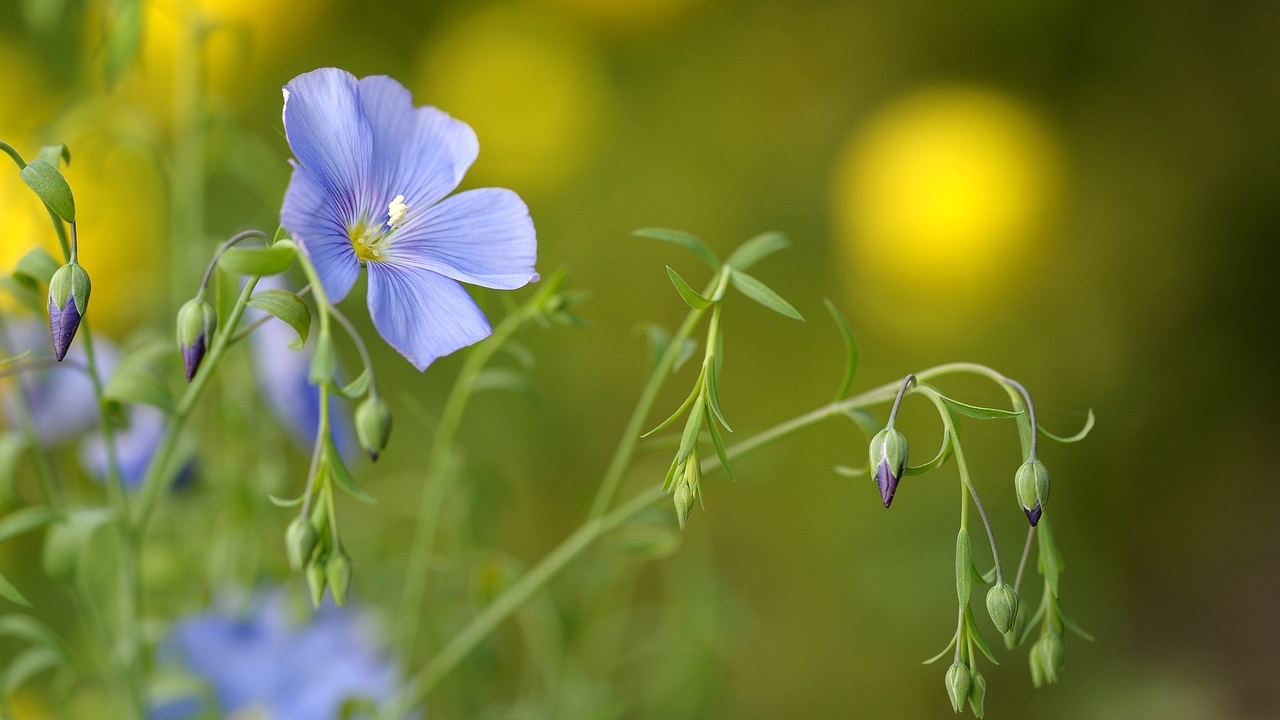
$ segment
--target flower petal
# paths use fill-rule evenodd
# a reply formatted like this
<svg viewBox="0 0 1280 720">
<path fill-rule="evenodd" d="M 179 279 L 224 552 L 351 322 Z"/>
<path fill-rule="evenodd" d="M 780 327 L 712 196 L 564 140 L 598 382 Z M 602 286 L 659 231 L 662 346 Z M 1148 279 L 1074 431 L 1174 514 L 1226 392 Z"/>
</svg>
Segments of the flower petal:
<svg viewBox="0 0 1280 720">
<path fill-rule="evenodd" d="M 385 213 L 388 204 L 396 195 L 403 195 L 409 208 L 427 208 L 455 189 L 478 154 L 479 148 L 475 133 L 468 125 L 433 107 L 414 108 L 410 92 L 393 79 L 385 76 L 373 76 L 360 79 L 358 86 L 360 105 L 372 133 L 373 141 L 372 183 L 380 195 L 371 199 L 377 212 Z M 386 221 L 383 214 L 372 219 Z"/>
<path fill-rule="evenodd" d="M 300 165 L 311 174 L 333 203 L 338 206 L 343 217 L 354 220 L 361 209 L 369 207 L 368 186 L 373 143 L 372 133 L 361 109 L 356 90 L 357 80 L 353 75 L 337 68 L 323 68 L 297 76 L 284 87 L 283 121 L 287 139 Z"/>
<path fill-rule="evenodd" d="M 281 223 L 303 247 L 310 258 L 331 301 L 338 302 L 346 296 L 358 276 L 360 266 L 344 223 L 331 199 L 317 183 L 312 174 L 305 169 L 296 165 L 282 203 Z"/>
<path fill-rule="evenodd" d="M 453 280 L 431 272 L 379 262 L 369 262 L 368 305 L 374 324 L 384 339 L 421 371 L 437 358 L 474 343 L 488 336 L 491 331 L 488 321 L 464 289 Z"/>
<path fill-rule="evenodd" d="M 415 216 L 411 215 L 396 234 L 388 251 L 390 262 L 431 271 L 456 280 L 498 289 L 515 289 L 539 278 L 534 269 L 537 247 L 535 230 L 526 205 L 516 193 L 506 189 L 484 188 L 463 192 L 448 198 Z"/>
</svg>

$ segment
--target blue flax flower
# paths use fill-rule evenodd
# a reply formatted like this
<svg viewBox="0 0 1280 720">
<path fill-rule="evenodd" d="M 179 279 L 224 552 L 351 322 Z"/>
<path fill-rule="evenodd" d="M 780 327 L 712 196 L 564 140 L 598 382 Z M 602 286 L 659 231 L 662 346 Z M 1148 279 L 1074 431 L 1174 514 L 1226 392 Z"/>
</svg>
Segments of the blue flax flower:
<svg viewBox="0 0 1280 720">
<path fill-rule="evenodd" d="M 536 236 L 526 205 L 513 191 L 494 188 L 473 189 L 450 196 L 478 154 L 478 140 L 470 127 L 433 107 L 414 107 L 409 91 L 388 76 L 358 79 L 341 69 L 323 68 L 298 76 L 284 87 L 283 124 L 296 161 L 281 211 L 281 224 L 296 238 L 310 258 L 331 301 L 338 302 L 350 292 L 362 265 L 368 269 L 368 307 L 374 324 L 384 339 L 421 371 L 435 359 L 485 338 L 491 331 L 487 320 L 459 282 L 499 289 L 515 289 L 535 280 Z"/>
<path fill-rule="evenodd" d="M 220 610 L 187 617 L 176 622 L 162 648 L 162 657 L 181 665 L 189 674 L 208 685 L 217 707 L 204 707 L 200 697 L 175 698 L 151 708 L 150 720 L 181 720 L 207 716 L 211 709 L 219 717 L 262 717 L 274 720 L 332 720 L 339 717 L 343 704 L 352 699 L 367 700 L 376 706 L 387 702 L 398 687 L 398 671 L 387 655 L 369 639 L 377 634 L 360 612 L 327 604 L 304 620 L 294 616 L 282 591 L 254 594 L 240 611 Z"/>
</svg>

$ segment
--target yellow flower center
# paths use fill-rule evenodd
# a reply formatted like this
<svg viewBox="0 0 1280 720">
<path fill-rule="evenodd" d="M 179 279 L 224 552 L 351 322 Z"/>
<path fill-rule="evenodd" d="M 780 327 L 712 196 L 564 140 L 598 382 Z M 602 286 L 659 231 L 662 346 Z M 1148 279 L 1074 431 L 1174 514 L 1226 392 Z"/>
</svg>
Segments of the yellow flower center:
<svg viewBox="0 0 1280 720">
<path fill-rule="evenodd" d="M 380 224 L 372 227 L 367 227 L 363 219 L 348 229 L 348 236 L 351 241 L 355 253 L 362 264 L 368 261 L 382 261 L 386 259 L 386 252 L 390 244 L 390 237 L 393 231 L 402 225 L 409 209 L 404 202 L 404 195 L 398 195 L 388 204 L 388 218 L 385 226 Z"/>
</svg>

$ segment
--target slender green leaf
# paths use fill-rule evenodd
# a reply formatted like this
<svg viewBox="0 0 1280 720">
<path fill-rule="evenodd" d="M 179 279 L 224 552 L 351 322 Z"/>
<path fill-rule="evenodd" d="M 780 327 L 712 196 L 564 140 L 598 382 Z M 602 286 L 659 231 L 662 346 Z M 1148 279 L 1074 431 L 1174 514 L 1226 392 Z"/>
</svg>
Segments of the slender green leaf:
<svg viewBox="0 0 1280 720">
<path fill-rule="evenodd" d="M 60 655 L 66 663 L 70 663 L 71 655 L 65 644 L 54 632 L 34 617 L 20 613 L 10 613 L 0 617 L 0 635 L 26 641 L 32 645 L 50 648 Z"/>
<path fill-rule="evenodd" d="M 341 488 L 353 497 L 365 503 L 373 504 L 377 501 L 361 488 L 347 469 L 331 439 L 327 440 L 326 457 L 326 462 L 334 479 Z"/>
<path fill-rule="evenodd" d="M 1049 586 L 1054 597 L 1060 596 L 1059 590 L 1060 560 L 1048 523 L 1047 517 L 1042 516 L 1036 528 L 1036 533 L 1038 548 L 1038 566 L 1041 572 Z"/>
<path fill-rule="evenodd" d="M 766 285 L 757 279 L 734 269 L 730 276 L 730 280 L 734 287 L 751 299 L 764 306 L 787 317 L 798 320 L 803 321 L 802 315 L 791 305 Z"/>
<path fill-rule="evenodd" d="M 692 405 L 681 439 L 681 443 L 677 452 L 677 460 L 682 463 L 689 458 L 696 445 L 705 414 L 705 405 L 699 402 Z"/>
<path fill-rule="evenodd" d="M 1049 439 L 1062 443 L 1073 443 L 1078 442 L 1086 438 L 1094 426 L 1095 422 L 1095 417 L 1092 409 L 1089 409 L 1087 418 L 1084 427 L 1074 435 L 1067 437 L 1063 437 L 1055 435 L 1047 431 L 1042 426 L 1037 428 L 1040 435 Z"/>
<path fill-rule="evenodd" d="M 28 607 L 32 605 L 13 584 L 2 574 L 0 574 L 0 596 L 16 604 Z"/>
<path fill-rule="evenodd" d="M 843 477 L 854 478 L 859 478 L 866 477 L 869 473 L 869 469 L 865 466 L 857 468 L 846 466 L 835 466 L 834 471 L 839 475 Z"/>
<path fill-rule="evenodd" d="M 268 289 L 253 294 L 248 302 L 248 306 L 265 311 L 285 322 L 294 329 L 299 337 L 288 346 L 296 351 L 302 349 L 308 336 L 311 322 L 311 314 L 309 309 L 299 296 L 290 291 L 278 289 Z"/>
<path fill-rule="evenodd" d="M 844 317 L 829 299 L 824 299 L 824 303 L 840 331 L 846 350 L 846 365 L 844 377 L 834 399 L 838 401 L 845 397 L 852 385 L 856 372 L 859 360 L 859 348 L 856 338 Z"/>
<path fill-rule="evenodd" d="M 674 374 L 685 365 L 690 358 L 692 358 L 697 349 L 697 342 L 691 338 L 683 338 L 678 349 L 678 353 L 673 363 L 671 372 Z"/>
<path fill-rule="evenodd" d="M 526 345 L 518 341 L 509 339 L 501 346 L 501 350 L 515 359 L 522 369 L 526 371 L 533 371 L 536 366 L 536 357 L 532 350 Z"/>
<path fill-rule="evenodd" d="M 365 368 L 356 378 L 346 385 L 339 389 L 339 394 L 348 399 L 354 400 L 363 397 L 367 392 L 371 381 L 372 375 L 369 368 Z"/>
<path fill-rule="evenodd" d="M 42 158 L 37 157 L 29 162 L 20 172 L 21 179 L 40 197 L 42 201 L 62 219 L 69 223 L 75 223 L 75 207 L 71 189 L 61 172 L 53 165 Z"/>
<path fill-rule="evenodd" d="M 14 537 L 38 528 L 59 519 L 59 515 L 48 508 L 43 506 L 34 506 L 17 510 L 5 516 L 0 522 L 0 544 Z"/>
<path fill-rule="evenodd" d="M 706 422 L 713 445 L 720 461 L 727 474 L 731 480 L 736 480 L 728 456 L 723 439 L 715 422 L 712 418 L 708 416 Z"/>
<path fill-rule="evenodd" d="M 538 397 L 537 393 L 526 374 L 510 368 L 498 367 L 491 367 L 480 371 L 476 377 L 472 391 L 477 393 L 491 390 L 508 391 L 523 395 L 535 401 Z"/>
<path fill-rule="evenodd" d="M 1074 621 L 1065 611 L 1061 604 L 1060 600 L 1055 600 L 1056 606 L 1056 615 L 1063 621 L 1064 625 L 1077 635 L 1086 641 L 1093 642 L 1095 638 Z"/>
<path fill-rule="evenodd" d="M 305 499 L 305 495 L 290 499 L 279 497 L 273 494 L 268 494 L 268 498 L 271 503 L 282 508 L 290 508 L 300 506 Z"/>
<path fill-rule="evenodd" d="M 725 419 L 723 412 L 720 406 L 719 393 L 719 375 L 716 362 L 708 363 L 706 384 L 707 388 L 707 397 L 709 406 L 714 416 L 724 428 L 730 432 L 734 432 Z"/>
<path fill-rule="evenodd" d="M 690 234 L 678 230 L 663 228 L 644 228 L 632 232 L 634 236 L 658 240 L 674 244 L 691 251 L 704 261 L 713 270 L 718 270 L 720 266 L 719 260 L 704 241 Z"/>
<path fill-rule="evenodd" d="M 700 387 L 696 384 L 691 392 L 676 410 L 670 416 L 657 426 L 642 435 L 641 437 L 648 437 L 657 433 L 669 426 L 685 412 L 693 403 L 699 395 Z"/>
<path fill-rule="evenodd" d="M 972 580 L 972 554 L 970 537 L 965 529 L 961 527 L 957 537 L 955 560 L 955 571 L 957 594 L 960 605 L 964 606 L 968 604 L 971 596 Z"/>
<path fill-rule="evenodd" d="M 684 301 L 692 308 L 696 310 L 701 310 L 710 306 L 712 301 L 702 296 L 697 292 L 671 267 L 667 266 L 667 271 L 673 284 Z"/>
<path fill-rule="evenodd" d="M 24 651 L 18 655 L 10 662 L 3 675 L 3 685 L 6 693 L 11 693 L 32 678 L 42 672 L 65 665 L 64 658 L 56 651 L 48 647 L 42 646 L 37 646 Z"/>
<path fill-rule="evenodd" d="M 773 231 L 760 234 L 746 241 L 732 252 L 725 262 L 733 268 L 744 271 L 769 255 L 788 247 L 788 242 L 785 236 Z"/>
<path fill-rule="evenodd" d="M 673 459 L 664 478 L 662 489 L 664 493 L 670 492 L 672 487 L 676 472 L 680 465 L 679 461 L 673 457 Z"/>
<path fill-rule="evenodd" d="M 38 152 L 38 157 L 53 166 L 58 168 L 61 163 L 71 164 L 71 154 L 68 147 L 64 144 L 56 144 L 42 147 Z"/>
<path fill-rule="evenodd" d="M 846 409 L 842 411 L 843 415 L 851 420 L 863 433 L 869 442 L 885 426 L 876 415 L 865 409 L 861 408 L 855 409 Z"/>
<path fill-rule="evenodd" d="M 10 357 L 0 358 L 0 367 L 10 365 L 18 362 L 30 355 L 32 351 L 29 349 Z"/>
<path fill-rule="evenodd" d="M 905 469 L 904 474 L 906 476 L 920 475 L 940 466 L 949 459 L 953 447 L 949 430 L 944 430 L 944 436 L 938 453 L 929 461 L 920 465 L 910 465 Z"/>
<path fill-rule="evenodd" d="M 978 574 L 978 581 L 988 584 L 995 582 L 997 575 L 997 568 L 993 565 L 991 569 L 987 572 Z"/>
<path fill-rule="evenodd" d="M 19 261 L 15 267 L 13 273 L 14 277 L 20 280 L 27 280 L 32 284 L 47 285 L 54 274 L 61 265 L 55 258 L 42 248 L 37 247 L 26 253 Z"/>
<path fill-rule="evenodd" d="M 294 260 L 295 254 L 294 247 L 287 245 L 277 245 L 270 247 L 242 248 L 237 247 L 223 252 L 218 261 L 218 266 L 230 273 L 252 276 L 266 276 L 281 273 L 288 269 Z"/>
<path fill-rule="evenodd" d="M 1046 598 L 1042 597 L 1041 603 L 1038 605 L 1036 610 L 1025 624 L 1020 619 L 1016 624 L 1022 626 L 1022 630 L 1017 640 L 1017 644 L 1021 644 L 1025 642 L 1038 627 L 1045 616 L 1046 610 Z"/>
<path fill-rule="evenodd" d="M 946 656 L 955 646 L 957 641 L 957 636 L 953 636 L 949 643 L 941 652 L 927 660 L 926 660 L 921 663 L 926 665 L 934 663 Z"/>
<path fill-rule="evenodd" d="M 971 605 L 966 608 L 966 623 L 968 627 L 969 636 L 977 647 L 990 662 L 997 665 L 999 664 L 987 642 L 983 636 L 974 618 Z"/>
<path fill-rule="evenodd" d="M 1015 418 L 1019 416 L 1020 412 L 972 405 L 955 400 L 944 395 L 940 398 L 948 408 L 956 413 L 977 419 L 1002 419 Z"/>
</svg>

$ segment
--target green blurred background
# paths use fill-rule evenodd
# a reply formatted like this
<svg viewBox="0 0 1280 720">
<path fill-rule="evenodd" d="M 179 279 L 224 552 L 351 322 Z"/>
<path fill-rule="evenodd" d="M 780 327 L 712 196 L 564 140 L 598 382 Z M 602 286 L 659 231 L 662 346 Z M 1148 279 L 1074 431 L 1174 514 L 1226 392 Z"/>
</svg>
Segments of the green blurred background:
<svg viewBox="0 0 1280 720">
<path fill-rule="evenodd" d="M 740 437 L 826 402 L 841 378 L 842 344 L 820 301 L 828 296 L 847 314 L 862 343 L 861 389 L 946 360 L 982 361 L 1022 381 L 1037 399 L 1045 426 L 1071 434 L 1093 407 L 1099 424 L 1087 442 L 1042 451 L 1055 480 L 1051 513 L 1067 566 L 1063 600 L 1097 642 L 1070 641 L 1062 684 L 1033 692 L 1021 651 L 987 673 L 989 718 L 1272 718 L 1280 716 L 1280 537 L 1270 513 L 1280 506 L 1278 349 L 1280 233 L 1280 5 L 1070 1 L 895 2 L 683 0 L 525 0 L 521 2 L 386 2 L 342 0 L 148 0 L 136 59 L 128 55 L 129 1 L 5 0 L 0 4 L 0 136 L 30 154 L 42 141 L 70 144 L 85 267 L 93 274 L 95 325 L 120 338 L 148 324 L 167 332 L 172 303 L 165 283 L 183 275 L 171 297 L 190 295 L 194 272 L 217 240 L 246 227 L 273 228 L 289 169 L 280 118 L 280 85 L 318 65 L 390 76 L 477 129 L 482 153 L 465 186 L 506 185 L 526 198 L 539 231 L 541 273 L 568 267 L 571 286 L 593 291 L 581 311 L 592 327 L 528 333 L 538 398 L 480 397 L 462 435 L 469 466 L 458 490 L 487 529 L 466 542 L 518 566 L 532 564 L 580 522 L 644 377 L 644 321 L 674 326 L 683 310 L 662 266 L 669 264 L 700 286 L 705 268 L 676 248 L 628 236 L 637 226 L 676 226 L 702 236 L 722 254 L 760 230 L 782 230 L 794 245 L 757 271 L 808 318 L 797 324 L 736 297 L 727 308 L 723 406 Z M 632 578 L 635 601 L 681 617 L 670 636 L 621 631 L 615 668 L 599 684 L 636 687 L 628 716 L 754 718 L 941 717 L 949 714 L 939 666 L 920 666 L 953 632 L 954 469 L 907 480 L 886 513 L 870 480 L 839 477 L 832 466 L 862 463 L 866 442 L 852 425 L 833 423 L 738 464 L 736 484 L 712 479 L 676 554 Z M 420 376 L 391 352 L 382 353 L 399 421 L 390 451 L 366 484 L 384 503 L 345 511 L 366 556 L 389 553 L 356 591 L 375 603 L 394 598 L 420 446 L 458 361 L 450 357 Z M 1012 497 L 1018 445 L 1009 426 L 971 422 L 966 442 L 1007 556 L 1016 556 L 1025 523 Z M 7 269 L 34 243 L 53 243 L 33 198 L 10 172 L 0 177 L 1 259 Z M 940 433 L 924 402 L 908 401 L 903 418 L 919 453 L 931 453 Z M 662 459 L 639 462 L 625 493 L 660 479 Z M 182 171 L 203 183 L 194 203 L 168 188 Z M 507 676 L 495 700 L 519 707 L 522 683 Z M 686 369 L 658 406 L 675 407 L 694 376 Z M 964 399 L 999 401 L 993 390 L 954 385 Z M 204 52 L 192 42 L 192 17 L 207 23 Z"/>
</svg>

